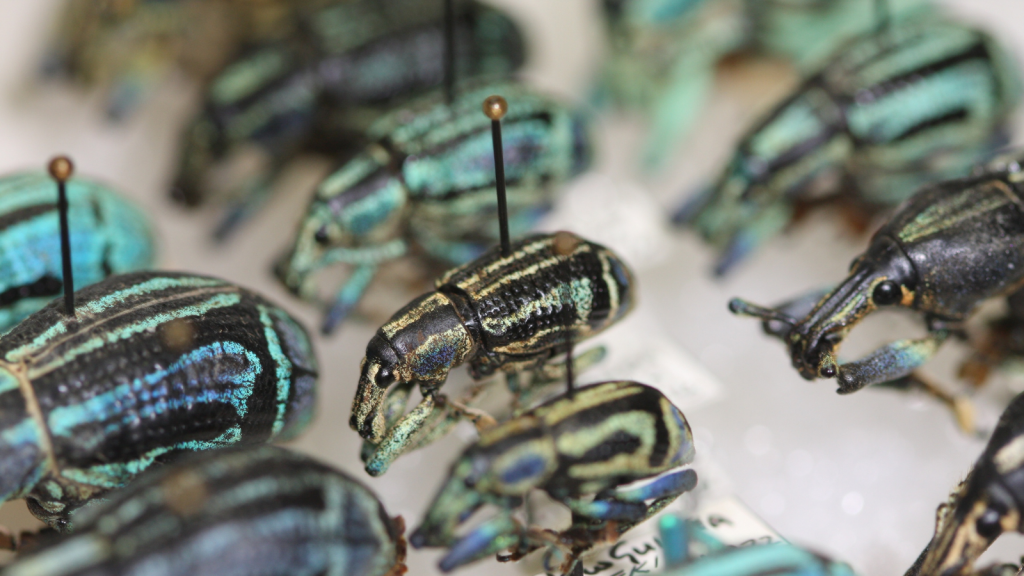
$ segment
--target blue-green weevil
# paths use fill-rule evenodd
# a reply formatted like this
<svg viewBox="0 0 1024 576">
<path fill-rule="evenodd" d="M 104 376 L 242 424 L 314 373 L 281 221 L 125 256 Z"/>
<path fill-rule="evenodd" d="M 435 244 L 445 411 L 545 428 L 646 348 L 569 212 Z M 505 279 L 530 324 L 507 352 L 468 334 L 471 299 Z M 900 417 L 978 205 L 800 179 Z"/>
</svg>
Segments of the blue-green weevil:
<svg viewBox="0 0 1024 576">
<path fill-rule="evenodd" d="M 147 468 L 183 453 L 288 438 L 297 434 L 312 419 L 318 374 L 317 362 L 306 332 L 288 313 L 248 290 L 215 278 L 170 272 L 138 272 L 114 276 L 74 292 L 75 307 L 70 315 L 63 300 L 55 300 L 0 338 L 0 501 L 26 497 L 31 512 L 59 530 L 68 529 L 69 515 L 84 503 L 122 485 Z"/>
<path fill-rule="evenodd" d="M 2 571 L 5 576 L 288 576 L 326 574 L 357 576 L 399 576 L 405 572 L 402 518 L 391 518 L 375 495 L 357 480 L 309 457 L 270 445 L 191 454 L 172 464 L 151 470 L 124 488 L 110 493 L 106 500 L 77 513 L 75 531 L 69 537 L 45 539 Z"/>
<path fill-rule="evenodd" d="M 322 328 L 329 332 L 351 312 L 383 263 L 407 254 L 423 254 L 447 264 L 462 264 L 477 257 L 498 240 L 495 176 L 490 120 L 480 113 L 480 102 L 491 94 L 503 94 L 510 103 L 502 121 L 510 229 L 513 236 L 524 234 L 552 204 L 559 186 L 588 167 L 592 156 L 591 129 L 586 113 L 516 82 L 470 82 L 461 84 L 458 98 L 450 105 L 440 90 L 383 116 L 367 133 L 372 142 L 365 150 L 328 177 L 319 187 L 296 234 L 290 253 L 278 264 L 277 273 L 288 288 L 311 301 L 319 301 L 314 274 L 339 262 L 354 268 L 330 305 Z"/>
<path fill-rule="evenodd" d="M 0 178 L 0 333 L 8 330 L 60 294 L 62 289 L 62 267 L 57 202 L 57 188 L 53 180 L 43 172 L 24 172 Z M 67 182 L 73 275 L 79 288 L 98 282 L 109 276 L 153 267 L 155 253 L 154 238 L 148 219 L 140 209 L 106 186 L 89 179 L 75 178 Z"/>
<path fill-rule="evenodd" d="M 507 549 L 511 552 L 498 560 L 516 560 L 540 548 L 548 549 L 545 563 L 567 575 L 579 566 L 579 556 L 601 541 L 616 540 L 623 533 L 658 512 L 683 493 L 694 488 L 698 477 L 692 469 L 677 470 L 693 460 L 694 448 L 690 428 L 683 414 L 658 390 L 636 382 L 620 381 L 588 385 L 549 401 L 506 422 L 483 431 L 478 441 L 463 452 L 428 510 L 421 525 L 409 537 L 413 547 L 449 547 L 439 567 L 446 571 Z M 542 490 L 574 512 L 572 526 L 560 534 L 523 525 L 512 516 L 532 490 Z M 498 515 L 460 537 L 455 534 L 457 528 L 486 503 L 498 507 Z M 619 488 L 631 482 L 658 477 L 652 482 L 639 487 Z"/>
<path fill-rule="evenodd" d="M 715 272 L 723 274 L 790 223 L 798 207 L 830 200 L 848 201 L 848 213 L 858 210 L 873 212 L 895 205 L 915 192 L 925 182 L 965 175 L 974 163 L 1005 141 L 1008 117 L 1021 99 L 1020 79 L 1016 63 L 993 37 L 971 26 L 934 17 L 895 24 L 851 42 L 744 137 L 715 185 L 686 203 L 675 217 L 677 222 L 690 225 L 720 252 Z"/>
<path fill-rule="evenodd" d="M 707 531 L 700 522 L 684 519 L 671 514 L 665 514 L 659 520 L 660 543 L 664 550 L 666 566 L 662 573 L 666 576 L 855 576 L 850 566 L 785 542 L 778 542 L 736 547 L 726 545 Z"/>
</svg>

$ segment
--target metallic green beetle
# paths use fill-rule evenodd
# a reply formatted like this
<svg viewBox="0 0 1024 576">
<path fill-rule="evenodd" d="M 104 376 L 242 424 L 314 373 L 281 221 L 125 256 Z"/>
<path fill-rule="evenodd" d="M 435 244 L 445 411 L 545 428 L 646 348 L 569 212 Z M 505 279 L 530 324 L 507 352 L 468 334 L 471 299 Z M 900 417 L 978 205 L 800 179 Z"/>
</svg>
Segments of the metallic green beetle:
<svg viewBox="0 0 1024 576">
<path fill-rule="evenodd" d="M 531 385 L 552 380 L 547 365 L 554 356 L 567 352 L 573 342 L 595 335 L 622 318 L 633 307 L 635 289 L 629 269 L 612 251 L 567 232 L 532 235 L 512 244 L 509 257 L 494 248 L 469 264 L 449 271 L 436 281 L 437 289 L 410 302 L 381 327 L 368 343 L 349 424 L 373 445 L 366 469 L 371 475 L 381 475 L 398 455 L 422 443 L 417 436 L 423 430 L 433 439 L 448 427 L 433 431 L 438 420 L 454 418 L 462 410 L 438 392 L 453 368 L 468 362 L 471 376 L 477 381 L 500 372 L 510 375 L 508 385 L 515 395 L 530 394 L 529 386 L 519 386 L 518 373 L 531 372 Z M 411 390 L 418 385 L 424 398 L 409 415 L 402 415 Z"/>
<path fill-rule="evenodd" d="M 324 331 L 329 332 L 354 309 L 382 262 L 411 253 L 423 253 L 448 264 L 460 264 L 475 258 L 498 240 L 493 152 L 489 119 L 480 113 L 480 103 L 490 94 L 503 94 L 511 104 L 502 122 L 505 169 L 511 235 L 523 235 L 553 202 L 558 186 L 587 168 L 592 156 L 590 126 L 585 113 L 515 82 L 477 82 L 464 84 L 455 102 L 449 105 L 438 91 L 380 118 L 367 133 L 373 144 L 327 178 L 318 188 L 295 237 L 290 254 L 278 265 L 278 274 L 288 288 L 310 300 L 318 300 L 314 273 L 340 262 L 355 267 L 325 316 Z"/>
<path fill-rule="evenodd" d="M 62 290 L 62 266 L 57 205 L 57 186 L 49 176 L 41 172 L 26 172 L 0 178 L 0 332 L 6 331 L 56 297 Z M 106 186 L 90 180 L 75 178 L 67 183 L 73 276 L 79 288 L 94 284 L 112 275 L 152 268 L 154 261 L 154 238 L 147 218 L 140 209 Z"/>
<path fill-rule="evenodd" d="M 443 572 L 510 548 L 512 553 L 498 560 L 515 560 L 541 547 L 548 548 L 548 560 L 560 557 L 562 574 L 572 572 L 580 556 L 598 540 L 618 536 L 653 515 L 697 484 L 697 474 L 691 469 L 671 471 L 691 462 L 695 454 L 690 428 L 683 414 L 658 390 L 636 382 L 618 381 L 589 385 L 553 399 L 509 421 L 484 431 L 478 441 L 463 452 L 410 541 L 414 547 L 449 547 L 449 553 L 439 562 Z M 559 534 L 521 525 L 511 515 L 536 488 L 572 509 L 573 525 Z M 485 503 L 499 507 L 499 515 L 459 538 L 454 530 Z M 639 488 L 616 489 L 623 484 L 666 474 Z"/>
<path fill-rule="evenodd" d="M 836 49 L 851 38 L 874 28 L 878 21 L 875 8 L 869 0 L 603 0 L 611 48 L 597 91 L 597 98 L 649 116 L 650 135 L 644 149 L 643 159 L 648 166 L 659 166 L 696 122 L 710 94 L 718 63 L 727 55 L 741 52 L 784 58 L 802 71 L 813 71 Z M 918 17 L 930 10 L 931 0 L 890 0 L 885 8 L 892 20 Z"/>
<path fill-rule="evenodd" d="M 212 576 L 237 575 L 284 576 L 324 574 L 359 576 L 399 576 L 405 572 L 402 518 L 391 518 L 377 497 L 364 485 L 343 473 L 303 455 L 270 445 L 195 454 L 146 473 L 128 486 L 110 494 L 106 501 L 76 513 L 75 532 L 70 536 L 45 540 L 3 570 L 6 576 Z"/>
<path fill-rule="evenodd" d="M 1004 411 L 985 449 L 966 478 L 950 496 L 949 501 L 940 505 L 937 510 L 935 535 L 913 566 L 907 571 L 907 576 L 954 576 L 981 573 L 974 571 L 974 564 L 1001 534 L 1015 532 L 1024 532 L 1024 394 L 1017 396 Z M 995 566 L 984 571 L 985 574 L 998 574 L 1004 570 L 1004 566 Z M 1017 574 L 1016 567 L 1009 574 Z"/>
<path fill-rule="evenodd" d="M 1003 141 L 1008 116 L 1020 99 L 1020 79 L 1014 62 L 991 36 L 971 27 L 932 17 L 892 26 L 851 43 L 747 135 L 714 187 L 690 201 L 676 214 L 676 222 L 691 224 L 704 238 L 722 252 L 715 271 L 721 275 L 792 221 L 796 204 L 842 197 L 852 199 L 869 210 L 890 206 L 908 197 L 924 182 L 965 175 L 973 163 Z"/>
</svg>

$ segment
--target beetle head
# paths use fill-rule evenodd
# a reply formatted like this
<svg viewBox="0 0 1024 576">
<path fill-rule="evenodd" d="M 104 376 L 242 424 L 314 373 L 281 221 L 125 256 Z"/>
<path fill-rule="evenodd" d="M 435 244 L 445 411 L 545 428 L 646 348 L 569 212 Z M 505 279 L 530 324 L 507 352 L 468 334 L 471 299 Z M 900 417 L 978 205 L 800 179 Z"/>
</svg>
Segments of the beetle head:
<svg viewBox="0 0 1024 576">
<path fill-rule="evenodd" d="M 400 357 L 383 335 L 379 331 L 367 345 L 366 355 L 362 361 L 360 378 L 349 425 L 363 437 L 373 442 L 379 442 L 383 437 L 385 430 L 385 420 L 382 408 L 388 388 L 398 380 Z"/>
<path fill-rule="evenodd" d="M 380 246 L 401 238 L 403 221 L 408 203 L 407 191 L 401 180 L 371 153 L 358 156 L 331 175 L 320 184 L 295 237 L 289 254 L 278 268 L 278 273 L 290 290 L 297 291 L 305 275 L 333 261 L 357 263 L 358 250 Z"/>
<path fill-rule="evenodd" d="M 1005 411 L 985 450 L 966 479 L 948 503 L 940 506 L 935 535 L 918 563 L 920 574 L 933 574 L 950 575 L 965 573 L 995 540 L 1004 532 L 1021 531 L 1022 498 L 1024 498 L 1024 395 L 1019 395 Z"/>
<path fill-rule="evenodd" d="M 847 332 L 868 314 L 882 307 L 896 306 L 911 307 L 915 305 L 915 290 L 918 284 L 916 271 L 910 260 L 896 242 L 886 236 L 875 236 L 867 252 L 853 261 L 849 277 L 822 299 L 809 314 L 792 328 L 787 337 L 793 365 L 805 379 L 836 377 L 838 371 L 836 356 L 839 347 Z"/>
</svg>

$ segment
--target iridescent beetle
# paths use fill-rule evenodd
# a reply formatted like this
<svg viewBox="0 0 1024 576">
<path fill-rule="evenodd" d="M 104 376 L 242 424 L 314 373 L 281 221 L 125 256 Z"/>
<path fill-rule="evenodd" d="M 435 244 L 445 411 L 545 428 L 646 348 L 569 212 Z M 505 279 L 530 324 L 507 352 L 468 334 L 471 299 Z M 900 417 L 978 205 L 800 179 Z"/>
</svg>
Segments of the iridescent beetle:
<svg viewBox="0 0 1024 576">
<path fill-rule="evenodd" d="M 124 488 L 111 493 L 106 501 L 76 513 L 73 535 L 42 542 L 3 571 L 6 576 L 134 575 L 139 576 L 208 576 L 232 574 L 287 576 L 299 574 L 343 574 L 355 576 L 399 576 L 405 572 L 402 518 L 391 518 L 371 490 L 347 475 L 303 455 L 267 445 L 194 454 L 170 465 L 151 470 Z"/>
<path fill-rule="evenodd" d="M 53 301 L 0 338 L 0 501 L 26 497 L 30 512 L 58 529 L 65 529 L 69 514 L 86 502 L 128 482 L 151 465 L 183 453 L 294 437 L 312 418 L 318 368 L 306 331 L 286 312 L 252 292 L 215 278 L 168 272 L 138 272 L 109 278 L 73 293 L 77 306 L 69 316 L 64 301 Z"/>
<path fill-rule="evenodd" d="M 1001 534 L 1015 531 L 1024 533 L 1024 448 L 1024 395 L 1018 395 L 1005 410 L 985 449 L 966 478 L 951 495 L 949 501 L 937 507 L 935 534 L 916 562 L 907 572 L 907 576 L 949 576 L 979 573 L 974 571 L 974 564 L 985 551 Z M 997 566 L 984 570 L 985 574 L 1000 574 L 1006 567 Z M 1015 566 L 1009 574 L 1016 574 Z"/>
<path fill-rule="evenodd" d="M 900 202 L 925 182 L 965 175 L 976 160 L 1004 141 L 1007 118 L 1020 99 L 1020 79 L 1014 62 L 990 36 L 974 28 L 934 18 L 924 18 L 886 28 L 851 43 L 744 137 L 716 185 L 687 203 L 676 215 L 676 222 L 689 224 L 721 252 L 715 271 L 721 275 L 790 223 L 797 205 L 832 199 L 849 199 L 863 210 L 874 211 Z"/>
<path fill-rule="evenodd" d="M 416 434 L 437 419 L 447 417 L 449 402 L 439 391 L 451 369 L 468 362 L 471 376 L 478 381 L 501 371 L 510 376 L 509 387 L 516 395 L 527 392 L 518 382 L 519 372 L 530 372 L 536 380 L 550 381 L 546 364 L 557 355 L 565 353 L 574 342 L 595 335 L 620 319 L 633 308 L 634 290 L 631 271 L 612 251 L 567 232 L 532 235 L 512 244 L 508 257 L 496 247 L 468 264 L 449 271 L 436 281 L 436 290 L 413 300 L 382 326 L 368 343 L 349 425 L 375 446 L 366 463 L 370 475 L 382 474 L 396 457 L 416 444 Z M 410 392 L 418 385 L 424 398 L 409 415 L 402 415 Z"/>
<path fill-rule="evenodd" d="M 0 178 L 0 332 L 6 331 L 62 292 L 62 271 L 56 189 L 53 180 L 41 172 L 26 172 Z M 152 268 L 154 259 L 154 239 L 148 220 L 141 210 L 107 187 L 92 180 L 75 178 L 67 183 L 74 276 L 79 287 L 97 282 L 111 275 Z"/>
<path fill-rule="evenodd" d="M 665 514 L 659 519 L 660 543 L 664 551 L 666 562 L 665 569 L 662 574 L 669 576 L 855 576 L 849 566 L 785 542 L 780 542 L 736 547 L 728 546 L 709 533 L 700 522 L 683 519 L 671 514 Z M 704 554 L 698 554 L 698 549 L 703 549 Z"/>
<path fill-rule="evenodd" d="M 558 186 L 588 168 L 592 155 L 590 127 L 585 113 L 517 83 L 472 82 L 461 86 L 455 102 L 448 104 L 441 90 L 384 115 L 367 133 L 372 145 L 327 178 L 319 187 L 294 240 L 292 250 L 278 266 L 278 276 L 293 291 L 314 302 L 319 300 L 313 274 L 335 263 L 354 265 L 351 276 L 338 292 L 323 324 L 328 333 L 355 307 L 382 263 L 409 253 L 422 253 L 447 264 L 461 264 L 473 259 L 497 241 L 495 174 L 489 119 L 479 113 L 480 102 L 493 93 L 505 94 L 513 103 L 503 118 L 504 170 L 509 185 L 508 208 L 512 236 L 523 235 L 552 203 Z"/>
<path fill-rule="evenodd" d="M 605 0 L 603 4 L 611 48 L 600 79 L 597 97 L 649 116 L 651 134 L 644 149 L 644 159 L 648 166 L 659 166 L 676 143 L 689 133 L 710 95 L 718 63 L 730 54 L 751 53 L 785 59 L 802 71 L 814 70 L 838 47 L 853 37 L 875 28 L 878 22 L 876 10 L 868 0 Z M 890 20 L 900 20 L 925 14 L 931 6 L 930 0 L 893 0 L 884 6 Z"/>
<path fill-rule="evenodd" d="M 311 17 L 312 37 L 302 42 L 283 42 L 260 47 L 243 55 L 214 80 L 207 94 L 202 112 L 193 120 L 184 137 L 178 173 L 172 191 L 176 199 L 194 207 L 208 198 L 205 180 L 212 168 L 230 165 L 231 158 L 249 153 L 259 159 L 255 170 L 220 187 L 229 199 L 226 215 L 216 233 L 222 238 L 258 207 L 285 166 L 303 151 L 323 152 L 340 161 L 363 144 L 362 131 L 397 102 L 440 86 L 445 75 L 443 10 L 441 0 L 366 0 L 334 4 Z M 473 1 L 459 2 L 453 14 L 454 71 L 462 79 L 481 75 L 506 76 L 519 67 L 524 59 L 524 45 L 518 29 L 503 13 Z"/>
<path fill-rule="evenodd" d="M 821 298 L 799 299 L 777 310 L 764 309 L 735 299 L 730 305 L 732 311 L 765 319 L 767 330 L 787 343 L 794 366 L 804 378 L 837 378 L 841 394 L 855 392 L 863 387 L 904 378 L 930 358 L 950 335 L 963 333 L 964 325 L 980 303 L 990 298 L 1007 297 L 1011 314 L 997 326 L 979 358 L 982 368 L 975 383 L 980 384 L 989 365 L 997 364 L 1010 355 L 1024 352 L 1020 346 L 1022 325 L 1020 286 L 1024 279 L 1024 173 L 1018 163 L 1004 158 L 968 178 L 951 180 L 926 187 L 905 202 L 871 240 L 868 249 L 853 262 L 848 278 Z M 836 353 L 846 334 L 865 316 L 881 308 L 896 306 L 921 312 L 929 331 L 926 338 L 895 341 L 877 350 L 861 361 L 839 364 Z M 807 313 L 801 320 L 792 316 Z"/>
<path fill-rule="evenodd" d="M 690 428 L 683 414 L 658 390 L 636 382 L 622 381 L 594 384 L 576 389 L 572 396 L 562 395 L 502 424 L 484 430 L 479 440 L 462 453 L 410 541 L 414 547 L 449 547 L 439 566 L 446 571 L 507 549 L 500 561 L 516 560 L 537 549 L 548 548 L 547 567 L 572 574 L 582 554 L 599 541 L 614 541 L 623 533 L 653 515 L 697 484 L 697 475 L 692 469 L 676 470 L 692 461 L 694 450 Z M 573 511 L 573 525 L 561 534 L 521 525 L 511 514 L 535 488 L 544 491 Z M 486 503 L 499 507 L 499 514 L 460 538 L 455 535 L 456 528 Z M 623 484 L 660 475 L 655 481 L 640 487 L 620 489 Z M 561 560 L 557 568 L 550 563 Z"/>
</svg>

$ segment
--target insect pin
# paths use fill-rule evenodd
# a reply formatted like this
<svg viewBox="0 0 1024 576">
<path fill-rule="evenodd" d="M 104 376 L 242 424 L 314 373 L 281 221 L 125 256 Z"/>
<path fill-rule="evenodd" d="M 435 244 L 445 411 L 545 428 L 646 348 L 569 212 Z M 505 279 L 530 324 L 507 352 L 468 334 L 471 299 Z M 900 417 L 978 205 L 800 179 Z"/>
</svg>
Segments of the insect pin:
<svg viewBox="0 0 1024 576">
<path fill-rule="evenodd" d="M 720 253 L 714 272 L 722 275 L 791 223 L 798 208 L 828 201 L 847 201 L 847 213 L 875 214 L 902 201 L 927 182 L 963 176 L 975 162 L 1004 143 L 1008 117 L 1021 99 L 1020 78 L 1011 56 L 987 33 L 959 23 L 932 17 L 900 21 L 851 42 L 746 134 L 714 186 L 688 201 L 675 216 L 676 223 L 690 225 Z M 903 105 L 910 102 L 929 102 L 925 105 Z"/>
<path fill-rule="evenodd" d="M 662 573 L 666 576 L 696 576 L 700 575 L 735 576 L 854 576 L 853 570 L 847 565 L 785 542 L 775 542 L 746 546 L 728 546 L 713 535 L 698 521 L 684 519 L 672 514 L 664 514 L 659 520 L 660 542 L 665 554 L 666 566 Z"/>
<path fill-rule="evenodd" d="M 691 469 L 678 470 L 695 457 L 690 427 L 682 413 L 658 390 L 637 382 L 617 381 L 588 385 L 544 403 L 508 421 L 482 431 L 479 440 L 462 452 L 418 527 L 409 538 L 413 547 L 445 547 L 449 549 L 438 565 L 445 572 L 501 551 L 500 561 L 518 560 L 536 549 L 546 548 L 546 569 L 567 574 L 580 574 L 579 556 L 600 542 L 614 542 L 620 535 L 650 517 L 697 484 L 697 474 Z M 532 490 L 541 490 L 573 511 L 573 526 L 559 533 L 524 525 L 512 515 Z M 454 531 L 476 511 L 488 503 L 498 508 L 498 514 L 459 538 Z M 620 488 L 629 482 L 658 477 L 642 487 Z"/>
<path fill-rule="evenodd" d="M 65 291 L 65 300 L 72 283 L 62 281 L 73 277 L 79 287 L 95 283 L 111 275 L 151 268 L 154 260 L 154 239 L 148 220 L 141 210 L 104 185 L 78 177 L 72 178 L 73 164 L 65 156 L 51 161 L 49 176 L 39 172 L 26 172 L 0 177 L 0 242 L 4 247 L 0 254 L 0 333 L 5 332 Z"/>
<path fill-rule="evenodd" d="M 907 572 L 907 576 L 950 576 L 966 574 L 1004 574 L 1006 567 L 997 565 L 976 573 L 974 565 L 982 554 L 1001 534 L 1024 531 L 1022 516 L 1024 512 L 1024 394 L 1016 396 L 1003 413 L 985 449 L 967 476 L 953 492 L 947 502 L 937 508 L 935 534 L 915 563 Z M 1010 574 L 1016 574 L 1019 567 L 1014 566 Z"/>
<path fill-rule="evenodd" d="M 846 280 L 820 297 L 799 298 L 777 310 L 758 307 L 737 299 L 729 304 L 733 312 L 762 318 L 768 330 L 787 344 L 794 368 L 806 379 L 837 378 L 839 394 L 848 394 L 874 384 L 889 383 L 906 378 L 920 379 L 912 372 L 931 358 L 951 335 L 960 334 L 980 303 L 993 298 L 1007 298 L 1011 314 L 998 324 L 975 363 L 982 363 L 980 369 L 968 363 L 966 376 L 977 375 L 976 384 L 980 384 L 988 367 L 1022 351 L 1013 348 L 1013 334 L 1021 330 L 1018 291 L 1024 276 L 1024 200 L 1024 175 L 1011 155 L 970 176 L 927 186 L 908 199 L 873 236 L 866 251 L 854 260 Z M 891 342 L 857 361 L 839 363 L 836 354 L 846 335 L 866 316 L 884 308 L 907 308 L 920 314 L 929 332 L 926 337 Z M 962 416 L 960 425 L 971 428 Z"/>
<path fill-rule="evenodd" d="M 288 576 L 298 574 L 341 574 L 364 576 L 399 576 L 406 571 L 402 517 L 391 518 L 377 497 L 361 483 L 335 469 L 302 455 L 272 445 L 229 449 L 194 454 L 166 466 L 153 469 L 99 503 L 77 514 L 74 534 L 43 541 L 3 571 L 7 576 L 116 576 L 210 576 L 228 574 L 259 574 L 265 576 Z"/>
<path fill-rule="evenodd" d="M 520 388 L 518 373 L 530 372 L 532 384 L 550 381 L 549 359 L 566 352 L 568 337 L 584 339 L 600 332 L 623 317 L 633 306 L 632 273 L 612 251 L 567 232 L 532 235 L 512 243 L 502 218 L 499 245 L 468 264 L 448 271 L 435 282 L 436 290 L 413 300 L 381 327 L 368 345 L 349 424 L 371 444 L 364 453 L 370 475 L 380 475 L 398 455 L 421 444 L 420 431 L 433 440 L 466 411 L 438 392 L 452 368 L 468 362 L 471 376 L 477 381 L 503 371 L 512 392 L 520 396 L 530 394 L 529 386 Z M 503 191 L 501 119 L 509 109 L 503 97 L 486 98 L 484 111 L 491 124 L 499 197 Z M 424 399 L 408 415 L 403 414 L 410 391 L 418 385 Z"/>
<path fill-rule="evenodd" d="M 71 530 L 73 510 L 123 485 L 151 466 L 184 453 L 295 437 L 312 418 L 318 371 L 313 349 L 303 328 L 283 310 L 247 290 L 215 278 L 172 272 L 139 272 L 114 276 L 76 291 L 74 316 L 66 313 L 64 300 L 55 300 L 0 338 L 0 474 L 0 501 L 26 497 L 31 513 L 61 531 Z"/>
</svg>

